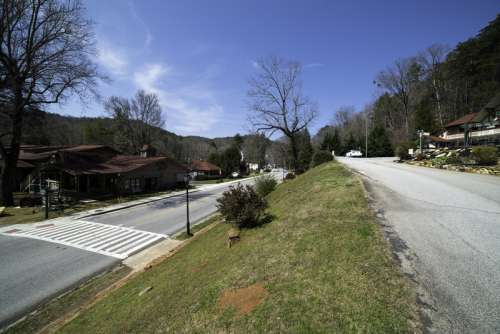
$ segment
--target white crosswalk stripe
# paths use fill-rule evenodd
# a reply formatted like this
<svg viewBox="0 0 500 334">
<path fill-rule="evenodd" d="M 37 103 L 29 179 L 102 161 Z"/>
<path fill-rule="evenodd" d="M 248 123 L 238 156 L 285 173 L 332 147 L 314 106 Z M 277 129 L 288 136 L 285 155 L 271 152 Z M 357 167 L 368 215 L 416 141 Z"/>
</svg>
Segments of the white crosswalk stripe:
<svg viewBox="0 0 500 334">
<path fill-rule="evenodd" d="M 74 247 L 117 258 L 124 259 L 133 254 L 160 240 L 168 237 L 167 235 L 159 234 L 120 226 L 110 225 L 87 221 L 79 220 L 46 224 L 41 223 L 26 225 L 17 225 L 1 229 L 0 234 L 11 236 L 23 237 L 41 240 Z"/>
</svg>

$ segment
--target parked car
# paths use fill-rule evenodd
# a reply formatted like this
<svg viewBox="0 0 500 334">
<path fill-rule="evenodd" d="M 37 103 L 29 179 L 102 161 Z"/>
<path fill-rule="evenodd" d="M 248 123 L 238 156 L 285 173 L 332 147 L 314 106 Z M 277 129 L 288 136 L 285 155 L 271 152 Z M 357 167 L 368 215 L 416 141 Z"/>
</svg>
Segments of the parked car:
<svg viewBox="0 0 500 334">
<path fill-rule="evenodd" d="M 363 156 L 361 152 L 362 151 L 356 150 L 350 150 L 350 151 L 346 153 L 346 157 L 361 157 Z"/>
<path fill-rule="evenodd" d="M 238 172 L 233 172 L 231 175 L 232 178 L 236 178 L 240 177 L 240 173 Z"/>
</svg>

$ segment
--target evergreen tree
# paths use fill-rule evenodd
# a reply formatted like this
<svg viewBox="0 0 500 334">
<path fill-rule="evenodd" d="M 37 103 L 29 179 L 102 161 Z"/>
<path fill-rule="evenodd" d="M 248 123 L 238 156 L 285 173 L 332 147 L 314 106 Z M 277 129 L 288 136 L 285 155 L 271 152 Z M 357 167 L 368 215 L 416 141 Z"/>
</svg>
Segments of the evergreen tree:
<svg viewBox="0 0 500 334">
<path fill-rule="evenodd" d="M 235 147 L 239 150 L 241 150 L 243 146 L 244 140 L 242 136 L 238 133 L 233 137 Z"/>
<path fill-rule="evenodd" d="M 84 142 L 86 144 L 105 144 L 109 145 L 114 143 L 114 139 L 115 135 L 113 128 L 107 126 L 107 125 L 103 119 L 97 119 L 88 122 L 83 126 Z"/>
<path fill-rule="evenodd" d="M 376 125 L 370 132 L 368 139 L 368 155 L 371 157 L 385 157 L 393 155 L 393 151 L 392 146 L 386 131 L 384 127 L 380 125 Z"/>
<path fill-rule="evenodd" d="M 299 168 L 304 169 L 308 169 L 311 163 L 314 151 L 313 147 L 311 143 L 311 139 L 310 134 L 307 128 L 301 132 L 300 132 L 298 140 L 298 164 Z"/>
<path fill-rule="evenodd" d="M 214 151 L 209 154 L 208 157 L 207 161 L 211 163 L 220 167 L 221 161 L 221 155 Z"/>
<path fill-rule="evenodd" d="M 219 167 L 221 167 L 225 175 L 228 175 L 236 171 L 240 172 L 241 153 L 237 146 L 233 145 L 225 150 L 222 154 L 220 158 L 220 162 Z"/>
<path fill-rule="evenodd" d="M 332 150 L 333 142 L 333 135 L 329 132 L 327 132 L 324 136 L 322 141 L 320 145 L 320 149 L 323 150 L 331 151 Z"/>
<path fill-rule="evenodd" d="M 321 150 L 325 150 L 330 152 L 330 154 L 333 150 L 337 155 L 342 154 L 342 147 L 340 137 L 337 129 L 334 128 L 332 132 L 327 132 L 324 137 L 321 143 L 320 148 Z"/>
<path fill-rule="evenodd" d="M 345 148 L 344 146 L 346 152 L 350 150 L 357 149 L 359 148 L 358 144 L 355 138 L 354 137 L 352 131 L 349 135 L 348 139 L 346 142 Z"/>
<path fill-rule="evenodd" d="M 339 130 L 335 129 L 333 135 L 332 141 L 332 145 L 330 151 L 331 152 L 332 150 L 335 151 L 335 154 L 340 154 L 343 152 L 343 148 L 340 135 L 339 134 Z"/>
<path fill-rule="evenodd" d="M 415 114 L 415 128 L 418 130 L 423 130 L 427 132 L 435 132 L 438 128 L 436 120 L 428 104 L 423 102 L 417 106 Z"/>
</svg>

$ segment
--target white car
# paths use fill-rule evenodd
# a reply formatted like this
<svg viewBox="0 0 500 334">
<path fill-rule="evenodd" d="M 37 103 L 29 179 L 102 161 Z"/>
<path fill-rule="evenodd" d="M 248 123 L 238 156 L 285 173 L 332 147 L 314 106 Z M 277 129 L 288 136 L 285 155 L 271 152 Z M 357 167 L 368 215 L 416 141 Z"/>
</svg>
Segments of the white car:
<svg viewBox="0 0 500 334">
<path fill-rule="evenodd" d="M 350 151 L 346 153 L 346 157 L 361 157 L 364 155 L 360 152 L 362 151 L 356 150 L 350 150 Z"/>
<path fill-rule="evenodd" d="M 240 177 L 240 173 L 238 172 L 233 172 L 231 175 L 232 178 L 236 178 Z"/>
</svg>

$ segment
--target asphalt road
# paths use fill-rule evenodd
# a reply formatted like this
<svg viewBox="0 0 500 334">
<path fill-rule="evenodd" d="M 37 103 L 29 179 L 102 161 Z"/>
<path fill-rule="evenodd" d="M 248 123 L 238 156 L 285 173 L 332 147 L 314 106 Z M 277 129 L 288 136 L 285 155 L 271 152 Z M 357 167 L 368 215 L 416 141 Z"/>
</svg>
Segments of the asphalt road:
<svg viewBox="0 0 500 334">
<path fill-rule="evenodd" d="M 158 201 L 143 205 L 92 217 L 86 218 L 86 220 L 101 223 L 135 228 L 140 230 L 170 235 L 186 227 L 186 199 L 185 195 L 180 195 L 166 200 Z M 215 184 L 204 190 L 190 193 L 190 221 L 194 223 L 208 216 L 216 211 L 216 201 L 229 186 L 221 183 L 220 185 Z M 253 184 L 254 180 L 242 180 L 241 184 Z"/>
<path fill-rule="evenodd" d="M 108 268 L 119 263 L 118 259 L 66 246 L 32 239 L 0 236 L 0 328 L 23 315 L 40 303 Z"/>
<path fill-rule="evenodd" d="M 107 256 L 75 248 L 38 240 L 0 235 L 0 328 L 4 327 L 45 301 L 58 295 L 74 286 L 120 262 L 117 258 Z M 141 230 L 171 235 L 185 227 L 186 217 L 185 196 L 177 196 L 155 202 L 96 216 L 86 218 L 84 220 L 129 227 Z M 216 211 L 216 199 L 229 187 L 228 183 L 210 186 L 206 189 L 191 193 L 190 199 L 190 216 L 193 224 Z M 253 183 L 253 180 L 243 180 L 242 183 Z"/>
<path fill-rule="evenodd" d="M 406 246 L 410 259 L 410 264 L 416 272 L 417 279 L 430 296 L 434 325 L 438 332 L 469 333 L 500 333 L 500 177 L 454 172 L 395 163 L 391 158 L 362 159 L 340 158 L 339 160 L 351 168 L 361 173 L 380 210 L 379 215 L 394 231 L 403 243 L 396 242 L 396 251 L 402 251 Z"/>
</svg>

